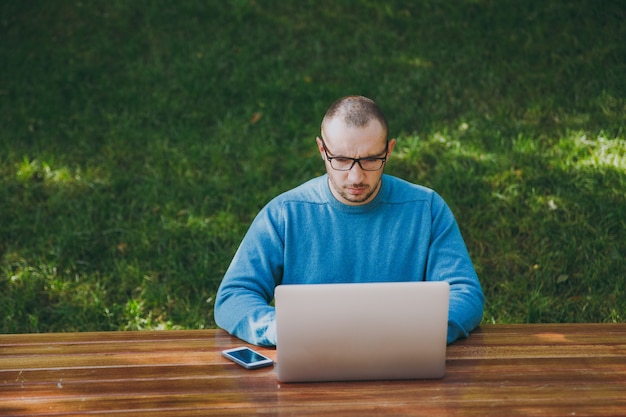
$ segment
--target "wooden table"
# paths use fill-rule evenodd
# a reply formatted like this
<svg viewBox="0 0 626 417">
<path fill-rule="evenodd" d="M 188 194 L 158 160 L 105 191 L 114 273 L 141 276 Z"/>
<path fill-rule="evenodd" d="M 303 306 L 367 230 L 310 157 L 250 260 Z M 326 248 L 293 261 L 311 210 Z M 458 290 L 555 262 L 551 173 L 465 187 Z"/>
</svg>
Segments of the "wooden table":
<svg viewBox="0 0 626 417">
<path fill-rule="evenodd" d="M 441 380 L 426 380 L 295 384 L 278 384 L 273 368 L 248 371 L 222 358 L 220 350 L 244 344 L 220 330 L 0 335 L 0 415 L 96 415 L 100 414 L 141 416 L 236 415 L 300 415 L 356 416 L 379 415 L 473 416 L 626 416 L 626 324 L 561 324 L 557 325 L 483 325 L 467 339 L 449 346 L 447 352 L 447 376 Z M 275 358 L 275 350 L 258 348 L 265 354 Z"/>
</svg>

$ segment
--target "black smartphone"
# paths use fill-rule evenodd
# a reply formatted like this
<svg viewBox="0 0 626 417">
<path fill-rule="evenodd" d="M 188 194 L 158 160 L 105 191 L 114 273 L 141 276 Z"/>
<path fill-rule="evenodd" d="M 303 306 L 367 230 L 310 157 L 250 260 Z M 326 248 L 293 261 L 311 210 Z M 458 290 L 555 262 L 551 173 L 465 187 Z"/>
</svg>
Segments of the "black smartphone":
<svg viewBox="0 0 626 417">
<path fill-rule="evenodd" d="M 247 347 L 239 347 L 222 351 L 223 356 L 247 369 L 254 369 L 273 365 L 273 360 Z"/>
</svg>

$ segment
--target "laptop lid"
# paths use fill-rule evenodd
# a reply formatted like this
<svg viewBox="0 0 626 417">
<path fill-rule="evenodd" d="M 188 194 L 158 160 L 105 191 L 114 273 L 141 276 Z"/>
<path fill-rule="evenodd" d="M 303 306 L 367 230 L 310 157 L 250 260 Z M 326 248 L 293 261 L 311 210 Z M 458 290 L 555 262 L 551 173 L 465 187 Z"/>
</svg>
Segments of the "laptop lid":
<svg viewBox="0 0 626 417">
<path fill-rule="evenodd" d="M 441 378 L 445 373 L 446 346 L 449 297 L 449 283 L 428 281 L 423 282 L 365 283 L 299 285 L 283 285 L 276 287 L 275 296 L 277 335 L 277 374 L 279 382 L 287 382 Z"/>
</svg>

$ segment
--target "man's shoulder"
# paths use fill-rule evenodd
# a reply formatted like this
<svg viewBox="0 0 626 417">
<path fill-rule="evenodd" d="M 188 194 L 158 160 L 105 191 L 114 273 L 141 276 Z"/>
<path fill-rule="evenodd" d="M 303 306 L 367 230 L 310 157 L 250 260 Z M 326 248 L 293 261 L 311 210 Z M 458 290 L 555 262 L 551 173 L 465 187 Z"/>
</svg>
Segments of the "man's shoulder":
<svg viewBox="0 0 626 417">
<path fill-rule="evenodd" d="M 386 201 L 389 203 L 398 203 L 414 201 L 431 201 L 439 198 L 438 194 L 432 189 L 425 186 L 413 183 L 401 178 L 389 175 L 385 175 L 383 179 L 386 189 Z"/>
<path fill-rule="evenodd" d="M 403 179 L 395 177 L 386 178 L 388 186 L 385 198 L 383 203 L 389 206 L 402 207 L 411 207 L 417 210 L 426 210 L 431 212 L 434 216 L 443 213 L 452 213 L 444 198 L 434 190 L 425 186 L 413 183 Z"/>
<path fill-rule="evenodd" d="M 321 204 L 327 201 L 324 195 L 324 189 L 323 187 L 327 181 L 326 176 L 323 175 L 309 180 L 295 187 L 280 194 L 273 199 L 269 204 L 276 205 L 283 205 L 286 203 L 296 203 L 317 204 Z"/>
</svg>

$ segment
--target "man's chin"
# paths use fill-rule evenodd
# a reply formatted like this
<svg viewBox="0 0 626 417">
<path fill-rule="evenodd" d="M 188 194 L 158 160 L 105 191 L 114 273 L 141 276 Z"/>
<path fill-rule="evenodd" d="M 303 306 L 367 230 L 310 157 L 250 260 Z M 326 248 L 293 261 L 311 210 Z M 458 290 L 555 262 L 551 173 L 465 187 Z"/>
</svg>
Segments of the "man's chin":
<svg viewBox="0 0 626 417">
<path fill-rule="evenodd" d="M 362 193 L 346 192 L 341 192 L 340 194 L 343 199 L 350 204 L 363 204 L 367 202 L 371 199 L 372 195 L 371 191 L 364 190 Z"/>
<path fill-rule="evenodd" d="M 366 204 L 373 199 L 374 196 L 380 187 L 376 186 L 373 190 L 370 186 L 360 187 L 347 187 L 349 186 L 338 187 L 336 183 L 331 179 L 329 178 L 330 185 L 336 198 L 341 202 L 348 205 L 361 205 Z"/>
</svg>

